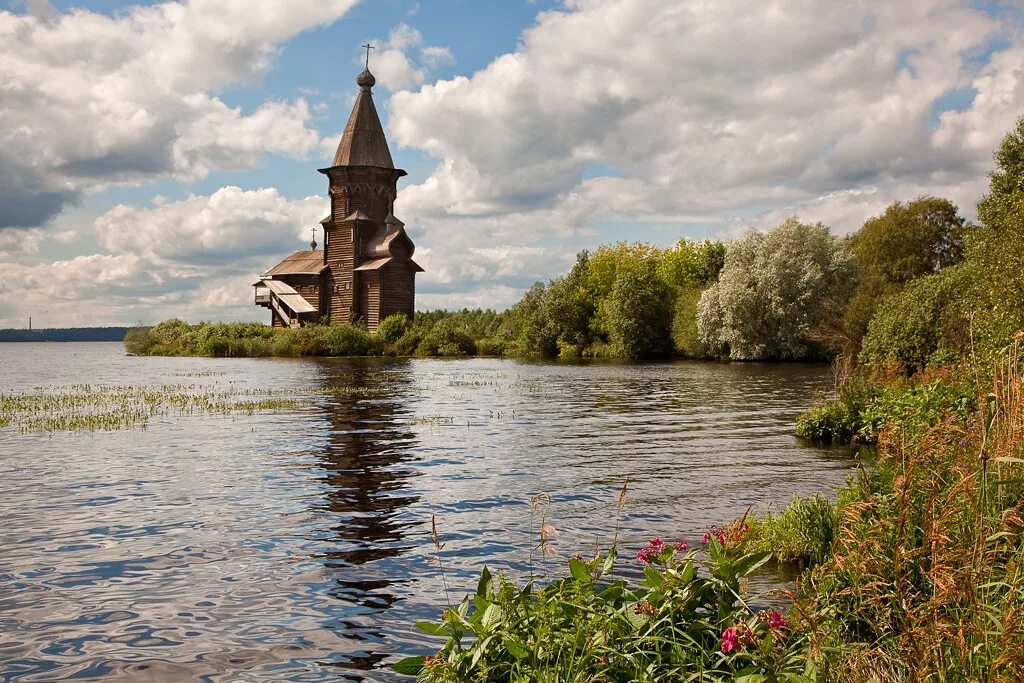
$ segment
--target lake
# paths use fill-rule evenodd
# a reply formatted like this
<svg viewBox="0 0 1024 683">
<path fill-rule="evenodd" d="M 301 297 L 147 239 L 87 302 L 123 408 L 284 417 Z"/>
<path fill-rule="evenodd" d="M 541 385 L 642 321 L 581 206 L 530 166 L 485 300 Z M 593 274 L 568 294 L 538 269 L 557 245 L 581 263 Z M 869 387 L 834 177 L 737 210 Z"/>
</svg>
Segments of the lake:
<svg viewBox="0 0 1024 683">
<path fill-rule="evenodd" d="M 297 408 L 254 414 L 157 416 L 145 427 L 118 431 L 30 432 L 0 427 L 0 681 L 107 680 L 151 681 L 398 680 L 385 667 L 402 655 L 430 653 L 441 643 L 410 628 L 415 620 L 437 618 L 446 604 L 442 568 L 454 603 L 474 588 L 481 567 L 527 577 L 537 536 L 529 501 L 541 491 L 552 496 L 546 519 L 557 528 L 554 557 L 533 556 L 534 575 L 558 573 L 570 556 L 610 544 L 616 528 L 615 499 L 628 476 L 628 502 L 618 522 L 620 548 L 627 559 L 653 535 L 698 544 L 706 527 L 731 521 L 751 507 L 780 510 L 795 494 L 830 493 L 855 467 L 848 450 L 808 446 L 792 436 L 795 416 L 833 384 L 828 366 L 791 364 L 647 363 L 531 363 L 497 359 L 232 359 L 127 357 L 120 344 L 0 344 L 0 393 L 79 384 L 189 385 L 242 390 L 270 389 L 298 400 Z M 433 515 L 444 545 L 439 564 L 429 535 Z M 759 578 L 759 586 L 787 580 L 768 571 Z"/>
</svg>

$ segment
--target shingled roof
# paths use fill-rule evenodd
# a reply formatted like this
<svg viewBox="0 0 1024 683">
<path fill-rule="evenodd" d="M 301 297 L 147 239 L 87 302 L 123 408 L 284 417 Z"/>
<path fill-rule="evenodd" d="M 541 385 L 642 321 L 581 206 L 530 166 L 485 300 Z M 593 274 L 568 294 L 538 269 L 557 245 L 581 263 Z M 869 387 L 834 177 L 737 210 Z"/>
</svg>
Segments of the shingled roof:
<svg viewBox="0 0 1024 683">
<path fill-rule="evenodd" d="M 324 263 L 324 250 L 314 250 L 312 251 L 297 251 L 290 255 L 267 271 L 264 276 L 307 274 L 319 274 L 327 267 Z"/>
<path fill-rule="evenodd" d="M 333 160 L 333 166 L 373 166 L 393 169 L 393 163 L 383 129 L 374 104 L 371 89 L 376 80 L 368 70 L 364 70 L 356 80 L 360 90 Z"/>
</svg>

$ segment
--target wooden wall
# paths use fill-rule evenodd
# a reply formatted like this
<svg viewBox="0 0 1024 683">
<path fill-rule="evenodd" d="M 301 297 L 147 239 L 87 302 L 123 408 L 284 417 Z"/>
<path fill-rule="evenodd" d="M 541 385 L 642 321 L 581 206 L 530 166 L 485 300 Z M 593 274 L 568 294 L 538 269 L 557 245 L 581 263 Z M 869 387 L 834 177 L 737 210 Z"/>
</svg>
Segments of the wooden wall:
<svg viewBox="0 0 1024 683">
<path fill-rule="evenodd" d="M 414 314 L 415 306 L 414 298 L 415 294 L 414 282 L 415 278 L 415 272 L 407 263 L 399 262 L 392 262 L 384 266 L 381 270 L 382 281 L 381 310 L 380 319 L 396 313 L 404 314 L 411 320 Z"/>
<path fill-rule="evenodd" d="M 353 295 L 355 258 L 352 236 L 354 230 L 352 222 L 343 222 L 339 225 L 325 224 L 325 232 L 328 236 L 325 245 L 326 261 L 330 268 L 325 279 L 325 285 L 328 304 L 326 311 L 332 322 L 347 322 L 352 320 L 355 313 L 355 308 Z"/>
</svg>

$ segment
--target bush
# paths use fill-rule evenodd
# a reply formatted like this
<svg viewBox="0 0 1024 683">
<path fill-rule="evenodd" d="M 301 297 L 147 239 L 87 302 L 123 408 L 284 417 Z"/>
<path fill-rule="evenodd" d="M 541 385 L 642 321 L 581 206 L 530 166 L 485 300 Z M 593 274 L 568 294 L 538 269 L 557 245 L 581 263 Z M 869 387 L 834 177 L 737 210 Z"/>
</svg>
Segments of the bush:
<svg viewBox="0 0 1024 683">
<path fill-rule="evenodd" d="M 714 356 L 713 350 L 701 340 L 697 322 L 700 299 L 702 294 L 700 289 L 692 288 L 679 291 L 676 297 L 672 320 L 672 339 L 676 351 L 683 356 L 689 358 L 706 358 Z"/>
<path fill-rule="evenodd" d="M 567 576 L 543 588 L 521 587 L 484 569 L 475 594 L 445 612 L 440 622 L 419 622 L 416 627 L 429 635 L 445 639 L 440 651 L 429 657 L 410 657 L 393 666 L 399 673 L 418 675 L 422 681 L 674 681 L 678 680 L 733 681 L 801 680 L 807 663 L 801 652 L 806 643 L 789 626 L 784 616 L 772 610 L 753 611 L 741 597 L 741 581 L 768 559 L 767 553 L 747 554 L 730 530 L 717 530 L 709 540 L 707 561 L 656 538 L 636 555 L 645 564 L 643 580 L 636 586 L 612 577 L 616 551 L 590 559 L 570 558 Z"/>
<path fill-rule="evenodd" d="M 505 340 L 498 338 L 486 338 L 476 340 L 476 354 L 482 356 L 501 356 L 505 354 L 506 344 Z"/>
<path fill-rule="evenodd" d="M 962 378 L 958 381 L 944 379 L 874 387 L 866 386 L 862 380 L 850 380 L 847 386 L 840 389 L 838 398 L 808 409 L 797 418 L 796 433 L 801 437 L 828 443 L 849 443 L 853 441 L 868 444 L 877 443 L 884 428 L 897 428 L 910 433 L 916 433 L 930 428 L 949 415 L 963 420 L 975 409 L 974 386 Z"/>
<path fill-rule="evenodd" d="M 790 504 L 777 517 L 771 514 L 749 518 L 750 529 L 746 537 L 747 549 L 752 552 L 770 552 L 776 561 L 812 566 L 823 563 L 830 557 L 838 528 L 838 515 L 836 506 L 825 497 L 816 494 L 809 498 L 794 497 Z"/>
<path fill-rule="evenodd" d="M 851 411 L 849 406 L 843 400 L 831 400 L 822 405 L 811 407 L 798 416 L 796 423 L 796 434 L 800 437 L 824 443 L 849 443 L 858 431 L 858 420 L 859 416 Z"/>
<path fill-rule="evenodd" d="M 868 326 L 868 330 L 863 340 L 860 356 L 861 362 L 899 361 L 910 369 L 923 367 L 940 348 L 946 347 L 943 331 L 943 320 L 950 303 L 961 289 L 963 269 L 951 268 L 938 273 L 915 280 L 902 291 L 881 300 Z M 948 312 L 944 319 L 950 320 Z"/>
<path fill-rule="evenodd" d="M 155 343 L 150 333 L 150 328 L 138 327 L 129 330 L 125 335 L 124 344 L 127 353 L 138 355 L 148 355 L 153 347 Z"/>
<path fill-rule="evenodd" d="M 730 358 L 741 360 L 774 360 L 807 359 L 821 354 L 815 340 L 816 333 L 849 299 L 857 280 L 855 264 L 844 245 L 822 224 L 808 225 L 791 218 L 767 233 L 751 231 L 728 247 L 724 266 L 717 283 L 704 292 L 699 306 L 698 323 L 700 338 L 713 350 L 718 346 L 727 346 Z"/>
<path fill-rule="evenodd" d="M 863 272 L 863 278 L 844 316 L 843 325 L 849 347 L 854 353 L 858 350 L 878 301 L 885 295 L 897 292 L 908 282 L 962 261 L 965 221 L 959 216 L 957 207 L 948 200 L 932 197 L 923 197 L 905 204 L 896 201 L 880 215 L 869 219 L 852 238 L 852 251 Z"/>
<path fill-rule="evenodd" d="M 332 356 L 360 356 L 379 355 L 382 351 L 382 344 L 380 340 L 361 327 L 349 324 L 339 324 L 321 328 L 320 343 L 325 354 Z"/>
<path fill-rule="evenodd" d="M 424 334 L 419 328 L 413 328 L 404 333 L 395 343 L 394 349 L 397 354 L 401 355 L 410 356 L 415 354 L 419 345 L 423 338 Z"/>
<path fill-rule="evenodd" d="M 395 343 L 406 333 L 409 327 L 408 320 L 404 314 L 399 313 L 388 316 L 380 322 L 376 333 L 379 338 L 385 342 L 390 343 Z"/>
<path fill-rule="evenodd" d="M 644 262 L 634 267 L 618 273 L 610 295 L 605 303 L 606 323 L 609 333 L 609 339 L 618 356 L 633 359 L 669 355 L 671 348 L 671 293 L 669 287 L 657 276 L 655 263 Z"/>
<path fill-rule="evenodd" d="M 451 357 L 472 355 L 476 354 L 476 345 L 472 337 L 465 331 L 459 328 L 457 321 L 445 319 L 437 323 L 422 339 L 416 349 L 416 354 L 426 356 L 442 356 Z"/>
</svg>

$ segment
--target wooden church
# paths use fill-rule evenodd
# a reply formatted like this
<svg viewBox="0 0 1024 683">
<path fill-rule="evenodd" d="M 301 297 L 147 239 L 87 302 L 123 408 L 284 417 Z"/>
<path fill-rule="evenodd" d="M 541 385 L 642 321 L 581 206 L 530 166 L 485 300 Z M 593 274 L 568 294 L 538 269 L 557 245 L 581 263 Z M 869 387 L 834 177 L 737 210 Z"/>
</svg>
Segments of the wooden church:
<svg viewBox="0 0 1024 683">
<path fill-rule="evenodd" d="M 255 285 L 255 304 L 271 309 L 272 323 L 274 327 L 295 327 L 318 322 L 363 322 L 369 331 L 376 331 L 380 321 L 392 314 L 400 313 L 412 318 L 414 312 L 415 274 L 424 270 L 412 260 L 415 246 L 394 214 L 397 182 L 407 172 L 395 168 L 372 96 L 375 79 L 367 67 L 356 79 L 359 92 L 331 166 L 317 170 L 328 177 L 330 214 L 321 221 L 324 237 L 323 249 L 318 249 L 314 238 L 309 251 L 297 251 L 268 270 Z"/>
</svg>

